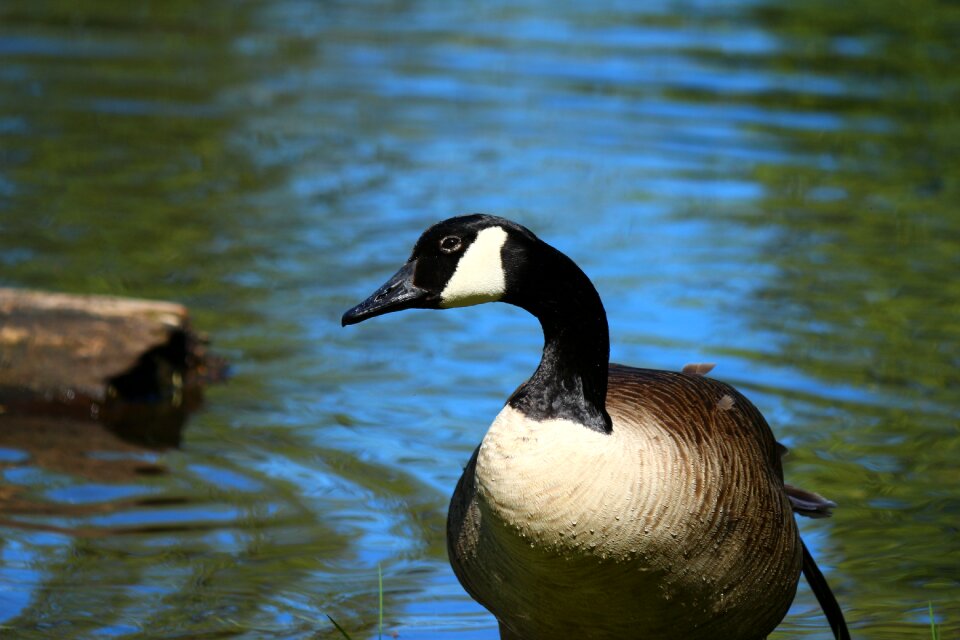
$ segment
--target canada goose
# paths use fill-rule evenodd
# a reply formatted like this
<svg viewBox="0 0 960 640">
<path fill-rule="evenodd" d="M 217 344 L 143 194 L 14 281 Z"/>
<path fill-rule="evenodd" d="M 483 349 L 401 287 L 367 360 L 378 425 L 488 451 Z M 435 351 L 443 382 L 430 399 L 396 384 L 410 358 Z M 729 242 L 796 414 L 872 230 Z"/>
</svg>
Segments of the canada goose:
<svg viewBox="0 0 960 640">
<path fill-rule="evenodd" d="M 838 638 L 849 638 L 840 608 L 800 538 L 792 510 L 817 517 L 834 505 L 820 496 L 784 485 L 780 458 L 784 450 L 755 406 L 731 386 L 692 372 L 671 372 L 610 365 L 607 317 L 595 287 L 575 263 L 522 226 L 502 218 L 478 214 L 448 219 L 425 230 L 402 268 L 366 300 L 343 314 L 344 327 L 389 312 L 412 308 L 449 308 L 502 300 L 525 309 L 541 320 L 545 341 L 541 362 L 532 377 L 511 395 L 464 470 L 450 502 L 447 531 L 450 562 L 465 591 L 497 616 L 503 640 L 606 639 L 760 640 L 781 622 L 795 595 L 801 569 L 805 572 Z"/>
</svg>

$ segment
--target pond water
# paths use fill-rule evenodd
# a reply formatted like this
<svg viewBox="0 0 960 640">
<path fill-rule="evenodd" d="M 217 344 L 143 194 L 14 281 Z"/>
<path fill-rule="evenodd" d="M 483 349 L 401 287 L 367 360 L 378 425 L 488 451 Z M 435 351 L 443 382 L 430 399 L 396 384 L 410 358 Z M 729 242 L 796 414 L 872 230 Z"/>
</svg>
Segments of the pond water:
<svg viewBox="0 0 960 640">
<path fill-rule="evenodd" d="M 426 225 L 456 213 L 482 211 L 516 219 L 574 258 L 596 282 L 609 312 L 614 361 L 676 370 L 687 362 L 717 361 L 716 375 L 748 393 L 792 452 L 785 466 L 789 482 L 821 492 L 840 504 L 833 519 L 800 522 L 859 639 L 929 638 L 928 605 L 932 604 L 944 638 L 960 638 L 960 53 L 960 5 L 943 2 L 752 0 L 721 2 L 317 2 L 286 0 L 233 2 L 13 1 L 0 4 L 0 285 L 182 301 L 233 367 L 232 380 L 211 390 L 175 449 L 146 449 L 94 430 L 0 435 L 0 633 L 22 638 L 337 637 L 328 613 L 356 638 L 377 637 L 378 567 L 383 575 L 384 631 L 405 638 L 496 639 L 494 620 L 462 591 L 447 564 L 443 537 L 446 503 L 463 465 L 508 394 L 535 369 L 542 343 L 537 322 L 512 306 L 490 305 L 451 312 L 408 312 L 341 330 L 339 316 L 393 273 Z M 775 638 L 829 639 L 829 630 L 805 584 Z"/>
</svg>

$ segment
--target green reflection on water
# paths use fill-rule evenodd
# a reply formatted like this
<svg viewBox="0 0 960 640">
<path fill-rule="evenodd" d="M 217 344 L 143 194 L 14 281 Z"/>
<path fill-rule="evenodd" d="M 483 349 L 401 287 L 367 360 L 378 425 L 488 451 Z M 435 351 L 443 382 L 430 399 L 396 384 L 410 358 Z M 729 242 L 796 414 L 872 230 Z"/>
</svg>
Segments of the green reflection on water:
<svg viewBox="0 0 960 640">
<path fill-rule="evenodd" d="M 750 225 L 779 228 L 760 259 L 779 270 L 755 295 L 753 321 L 758 328 L 782 335 L 776 357 L 826 383 L 869 391 L 868 402 L 810 400 L 820 407 L 801 416 L 799 443 L 789 468 L 792 478 L 815 487 L 842 503 L 830 531 L 836 550 L 828 557 L 853 618 L 888 619 L 865 627 L 868 638 L 904 638 L 928 598 L 948 612 L 950 634 L 960 630 L 955 607 L 960 595 L 960 504 L 957 456 L 960 451 L 960 251 L 960 83 L 956 43 L 960 32 L 960 10 L 943 4 L 925 3 L 907 12 L 896 2 L 834 4 L 806 2 L 758 7 L 756 17 L 786 44 L 781 54 L 760 62 L 801 77 L 828 77 L 847 89 L 841 94 L 812 92 L 803 96 L 765 96 L 760 99 L 773 108 L 785 104 L 802 112 L 839 114 L 839 126 L 827 128 L 766 127 L 799 161 L 757 165 L 754 178 L 764 186 L 765 196 L 736 219 Z M 891 610 L 903 610 L 905 596 L 915 599 L 900 621 L 889 622 Z M 814 454 L 835 461 L 828 474 L 816 467 Z"/>
</svg>

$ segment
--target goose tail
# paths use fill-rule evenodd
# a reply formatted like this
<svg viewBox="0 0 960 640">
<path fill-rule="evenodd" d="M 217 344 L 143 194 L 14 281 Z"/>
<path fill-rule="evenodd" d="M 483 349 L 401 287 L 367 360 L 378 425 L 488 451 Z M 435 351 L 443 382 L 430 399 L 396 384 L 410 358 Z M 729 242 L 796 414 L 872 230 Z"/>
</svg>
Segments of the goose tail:
<svg viewBox="0 0 960 640">
<path fill-rule="evenodd" d="M 850 640 L 850 635 L 841 608 L 827 582 L 805 544 L 801 539 L 803 556 L 802 571 L 821 607 L 833 632 L 835 640 Z"/>
</svg>

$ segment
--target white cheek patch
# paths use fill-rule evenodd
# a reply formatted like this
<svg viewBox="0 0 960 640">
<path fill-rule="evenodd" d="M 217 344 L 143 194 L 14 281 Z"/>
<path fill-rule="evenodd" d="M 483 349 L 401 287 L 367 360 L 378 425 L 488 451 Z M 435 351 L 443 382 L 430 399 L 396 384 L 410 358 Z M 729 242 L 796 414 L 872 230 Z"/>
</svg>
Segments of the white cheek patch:
<svg viewBox="0 0 960 640">
<path fill-rule="evenodd" d="M 456 269 L 441 294 L 440 306 L 444 308 L 466 306 L 499 300 L 505 292 L 505 275 L 501 255 L 501 250 L 507 239 L 507 233 L 503 228 L 496 226 L 484 229 L 478 233 L 477 237 L 460 259 Z"/>
</svg>

